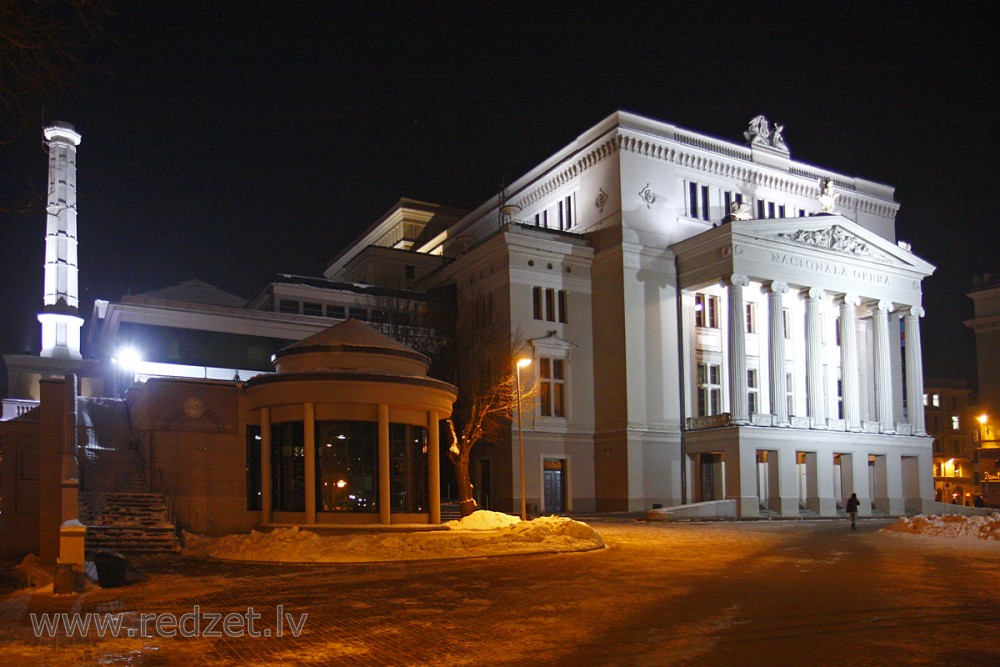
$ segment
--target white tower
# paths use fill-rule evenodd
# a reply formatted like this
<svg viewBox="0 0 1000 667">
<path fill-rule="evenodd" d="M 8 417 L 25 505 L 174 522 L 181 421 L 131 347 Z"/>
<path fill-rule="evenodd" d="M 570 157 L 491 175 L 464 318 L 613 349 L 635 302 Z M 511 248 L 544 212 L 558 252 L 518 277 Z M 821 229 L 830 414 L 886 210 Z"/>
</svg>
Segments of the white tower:
<svg viewBox="0 0 1000 667">
<path fill-rule="evenodd" d="M 81 142 L 81 136 L 69 123 L 55 122 L 43 130 L 49 153 L 49 172 L 45 250 L 44 287 L 43 308 L 37 316 L 42 328 L 42 347 L 40 356 L 69 359 L 81 359 L 80 331 L 83 321 L 79 314 L 77 215 L 76 164 L 76 146 Z"/>
</svg>

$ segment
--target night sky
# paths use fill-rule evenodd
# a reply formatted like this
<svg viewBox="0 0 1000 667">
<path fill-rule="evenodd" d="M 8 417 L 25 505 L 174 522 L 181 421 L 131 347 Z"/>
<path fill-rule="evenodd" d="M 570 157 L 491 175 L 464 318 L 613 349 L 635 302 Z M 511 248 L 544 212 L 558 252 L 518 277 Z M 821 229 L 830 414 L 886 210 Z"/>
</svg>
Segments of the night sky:
<svg viewBox="0 0 1000 667">
<path fill-rule="evenodd" d="M 107 36 L 79 53 L 88 64 L 0 152 L 0 209 L 17 208 L 45 187 L 47 166 L 40 135 L 45 121 L 68 120 L 84 136 L 78 155 L 80 278 L 84 314 L 89 317 L 92 302 L 199 278 L 249 298 L 277 272 L 319 275 L 333 255 L 402 196 L 471 209 L 618 108 L 733 141 L 741 141 L 748 120 L 759 113 L 783 125 L 793 159 L 896 186 L 898 236 L 939 269 L 925 284 L 924 350 L 926 375 L 974 379 L 974 338 L 961 322 L 973 314 L 967 292 L 974 274 L 1000 270 L 996 230 L 997 142 L 996 22 L 987 4 L 815 3 L 794 10 L 750 4 L 680 3 L 517 3 L 123 2 L 106 22 Z M 34 315 L 41 303 L 44 214 L 41 206 L 29 214 L 2 213 L 0 351 L 38 351 L 40 330 Z"/>
</svg>

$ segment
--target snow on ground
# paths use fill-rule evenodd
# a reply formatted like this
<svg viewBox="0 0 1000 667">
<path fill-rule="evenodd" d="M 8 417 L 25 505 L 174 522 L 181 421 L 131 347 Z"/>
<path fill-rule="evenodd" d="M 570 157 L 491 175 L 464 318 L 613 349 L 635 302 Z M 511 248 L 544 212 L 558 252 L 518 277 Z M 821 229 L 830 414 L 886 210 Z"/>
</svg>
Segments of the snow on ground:
<svg viewBox="0 0 1000 667">
<path fill-rule="evenodd" d="M 982 540 L 1000 541 L 1000 513 L 994 513 L 988 516 L 971 516 L 947 515 L 943 516 L 929 515 L 917 515 L 910 518 L 902 517 L 894 524 L 881 530 L 889 532 L 897 532 L 927 536 L 961 538 L 972 538 Z"/>
<path fill-rule="evenodd" d="M 253 531 L 247 535 L 231 535 L 215 538 L 184 533 L 184 554 L 229 560 L 285 562 L 361 562 L 464 558 L 512 554 L 584 551 L 603 548 L 604 541 L 589 525 L 568 518 L 551 516 L 525 521 L 502 513 L 480 510 L 461 520 L 446 523 L 448 530 L 412 532 L 386 531 L 321 536 L 313 532 L 295 527 L 276 529 L 268 533 Z"/>
</svg>

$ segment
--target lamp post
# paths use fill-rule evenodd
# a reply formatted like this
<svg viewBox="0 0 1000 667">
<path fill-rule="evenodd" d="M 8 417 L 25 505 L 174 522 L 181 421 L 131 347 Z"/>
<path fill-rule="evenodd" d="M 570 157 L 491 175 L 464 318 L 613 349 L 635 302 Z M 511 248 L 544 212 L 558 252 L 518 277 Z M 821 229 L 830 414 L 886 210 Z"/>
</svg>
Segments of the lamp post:
<svg viewBox="0 0 1000 667">
<path fill-rule="evenodd" d="M 532 359 L 522 357 L 517 360 L 515 366 L 517 401 L 519 448 L 520 476 L 521 520 L 527 520 L 525 490 L 524 450 L 523 439 L 522 420 L 521 415 L 522 411 L 520 374 L 521 368 L 528 366 L 532 363 Z"/>
</svg>

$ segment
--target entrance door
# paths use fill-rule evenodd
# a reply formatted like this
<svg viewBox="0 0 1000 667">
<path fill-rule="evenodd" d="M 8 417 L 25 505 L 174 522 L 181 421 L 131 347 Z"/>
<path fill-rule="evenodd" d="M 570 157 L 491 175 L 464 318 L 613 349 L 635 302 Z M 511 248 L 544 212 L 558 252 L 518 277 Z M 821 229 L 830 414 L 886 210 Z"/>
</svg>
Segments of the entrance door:
<svg viewBox="0 0 1000 667">
<path fill-rule="evenodd" d="M 544 459 L 544 508 L 546 513 L 560 513 L 565 511 L 565 490 L 564 477 L 565 459 Z"/>
</svg>

